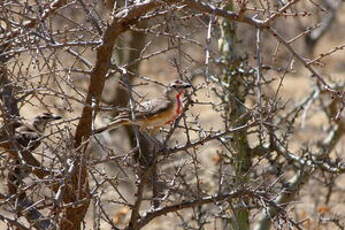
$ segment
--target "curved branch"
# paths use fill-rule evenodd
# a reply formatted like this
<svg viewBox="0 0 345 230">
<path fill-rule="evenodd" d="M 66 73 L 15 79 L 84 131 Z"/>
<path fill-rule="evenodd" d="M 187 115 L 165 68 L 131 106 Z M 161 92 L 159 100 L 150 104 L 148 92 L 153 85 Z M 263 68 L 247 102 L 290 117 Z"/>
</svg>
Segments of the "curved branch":
<svg viewBox="0 0 345 230">
<path fill-rule="evenodd" d="M 155 1 L 145 1 L 145 2 L 123 9 L 113 17 L 112 21 L 106 29 L 102 37 L 102 44 L 97 48 L 96 55 L 96 63 L 90 75 L 90 83 L 85 103 L 86 105 L 83 109 L 81 117 L 75 134 L 76 146 L 77 147 L 85 140 L 87 140 L 91 134 L 91 128 L 93 108 L 90 105 L 94 99 L 97 105 L 98 105 L 103 90 L 106 78 L 106 75 L 110 66 L 113 49 L 115 42 L 119 35 L 128 30 L 130 25 L 138 23 L 138 18 L 164 4 L 163 2 Z"/>
<path fill-rule="evenodd" d="M 160 216 L 165 215 L 171 212 L 175 212 L 180 210 L 193 207 L 225 200 L 230 201 L 228 200 L 246 196 L 258 197 L 257 191 L 253 191 L 248 189 L 241 189 L 243 190 L 239 190 L 212 196 L 205 197 L 200 199 L 185 201 L 178 204 L 173 205 L 157 209 L 153 211 L 149 212 L 146 213 L 136 226 L 138 230 L 147 224 L 152 220 L 155 218 Z"/>
</svg>

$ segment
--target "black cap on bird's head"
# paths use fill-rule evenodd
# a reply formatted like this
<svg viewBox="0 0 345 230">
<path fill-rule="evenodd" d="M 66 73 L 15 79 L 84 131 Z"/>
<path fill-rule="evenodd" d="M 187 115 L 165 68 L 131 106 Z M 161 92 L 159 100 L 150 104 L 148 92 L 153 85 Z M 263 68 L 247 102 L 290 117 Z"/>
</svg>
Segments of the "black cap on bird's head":
<svg viewBox="0 0 345 230">
<path fill-rule="evenodd" d="M 52 121 L 61 119 L 62 117 L 58 115 L 50 113 L 43 113 L 39 115 L 34 118 L 36 119 L 49 122 Z"/>
<path fill-rule="evenodd" d="M 177 80 L 176 80 L 169 84 L 169 88 L 172 89 L 174 89 L 178 91 L 187 89 L 188 88 L 192 87 L 192 85 L 190 83 L 183 81 L 179 79 Z"/>
<path fill-rule="evenodd" d="M 33 126 L 38 130 L 36 131 L 44 132 L 45 128 L 47 124 L 48 123 L 52 121 L 61 119 L 62 117 L 58 115 L 50 113 L 42 113 L 34 118 L 33 122 Z"/>
</svg>

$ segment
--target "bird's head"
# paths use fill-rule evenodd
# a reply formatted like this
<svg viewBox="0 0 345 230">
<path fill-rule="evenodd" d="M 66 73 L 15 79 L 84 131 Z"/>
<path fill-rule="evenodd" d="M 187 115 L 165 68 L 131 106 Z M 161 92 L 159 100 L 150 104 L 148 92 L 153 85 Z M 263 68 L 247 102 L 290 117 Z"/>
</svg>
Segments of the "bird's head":
<svg viewBox="0 0 345 230">
<path fill-rule="evenodd" d="M 193 86 L 189 83 L 178 79 L 172 82 L 168 85 L 167 94 L 167 96 L 171 98 L 171 97 L 175 97 L 177 95 L 183 95 L 185 93 L 186 89 L 190 88 Z"/>
<path fill-rule="evenodd" d="M 176 80 L 172 82 L 169 84 L 169 88 L 173 90 L 180 91 L 184 90 L 193 86 L 189 83 L 178 79 L 179 80 Z"/>
<path fill-rule="evenodd" d="M 62 117 L 58 115 L 50 113 L 42 113 L 34 118 L 33 123 L 34 128 L 38 131 L 43 133 L 46 127 L 46 126 L 49 122 L 61 119 Z"/>
</svg>

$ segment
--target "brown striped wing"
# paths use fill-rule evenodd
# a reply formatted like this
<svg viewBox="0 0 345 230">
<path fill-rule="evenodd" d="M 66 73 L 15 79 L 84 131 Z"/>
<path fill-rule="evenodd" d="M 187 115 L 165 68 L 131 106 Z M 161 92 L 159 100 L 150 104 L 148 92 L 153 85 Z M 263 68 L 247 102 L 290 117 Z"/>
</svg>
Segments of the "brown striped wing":
<svg viewBox="0 0 345 230">
<path fill-rule="evenodd" d="M 151 99 L 153 100 L 146 101 L 137 106 L 139 107 L 138 108 L 136 112 L 137 117 L 135 118 L 139 119 L 144 118 L 148 118 L 155 115 L 163 113 L 170 110 L 173 106 L 173 103 L 170 101 L 166 99 Z"/>
<path fill-rule="evenodd" d="M 146 119 L 169 110 L 173 108 L 173 103 L 170 101 L 166 99 L 161 98 L 157 98 L 157 99 L 148 100 L 143 102 L 138 105 L 134 112 L 135 114 L 135 119 L 138 120 Z M 130 119 L 130 112 L 125 111 L 127 112 L 120 113 L 116 118 L 117 120 Z"/>
</svg>

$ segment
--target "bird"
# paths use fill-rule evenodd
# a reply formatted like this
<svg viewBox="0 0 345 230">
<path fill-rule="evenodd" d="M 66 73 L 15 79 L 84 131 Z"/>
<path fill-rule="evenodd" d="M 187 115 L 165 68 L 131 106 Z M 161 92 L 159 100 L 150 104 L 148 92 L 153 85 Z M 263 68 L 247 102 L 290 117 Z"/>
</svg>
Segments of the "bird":
<svg viewBox="0 0 345 230">
<path fill-rule="evenodd" d="M 165 91 L 164 96 L 160 98 L 156 98 L 142 102 L 133 110 L 134 115 L 132 120 L 132 111 L 127 111 L 122 112 L 114 118 L 114 120 L 107 125 L 103 127 L 99 128 L 94 131 L 94 135 L 100 133 L 106 130 L 114 129 L 120 126 L 130 125 L 134 125 L 139 126 L 141 132 L 142 131 L 149 129 L 155 130 L 163 126 L 172 122 L 182 113 L 183 103 L 183 98 L 187 88 L 193 87 L 190 83 L 180 80 L 175 80 L 169 84 Z"/>
<path fill-rule="evenodd" d="M 32 151 L 39 146 L 45 130 L 48 123 L 57 120 L 61 119 L 62 117 L 58 115 L 50 113 L 43 113 L 34 117 L 34 119 L 30 122 L 18 122 L 14 135 L 12 136 L 7 135 L 5 128 L 2 128 L 0 136 L 0 147 L 13 151 L 20 150 L 25 150 Z"/>
</svg>

